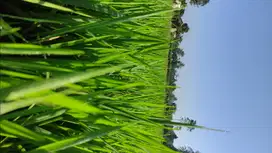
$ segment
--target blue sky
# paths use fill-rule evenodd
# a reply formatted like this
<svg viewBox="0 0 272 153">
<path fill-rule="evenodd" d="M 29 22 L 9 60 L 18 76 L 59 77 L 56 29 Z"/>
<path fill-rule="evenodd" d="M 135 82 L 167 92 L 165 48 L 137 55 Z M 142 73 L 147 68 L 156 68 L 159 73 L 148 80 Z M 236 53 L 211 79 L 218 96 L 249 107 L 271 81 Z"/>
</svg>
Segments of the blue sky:
<svg viewBox="0 0 272 153">
<path fill-rule="evenodd" d="M 184 17 L 184 21 L 188 23 L 191 29 L 184 37 L 184 40 L 181 46 L 185 51 L 185 56 L 182 61 L 187 65 L 179 71 L 178 85 L 182 88 L 177 89 L 175 93 L 178 98 L 177 105 L 177 111 L 174 117 L 187 116 L 193 119 L 197 120 L 198 124 L 204 125 L 209 127 L 230 130 L 230 133 L 223 133 L 201 130 L 197 130 L 190 132 L 183 130 L 176 132 L 179 137 L 175 142 L 175 146 L 179 146 L 188 145 L 204 153 L 272 153 L 272 64 L 272 0 L 212 0 L 209 4 L 204 7 L 189 7 L 186 11 Z"/>
</svg>

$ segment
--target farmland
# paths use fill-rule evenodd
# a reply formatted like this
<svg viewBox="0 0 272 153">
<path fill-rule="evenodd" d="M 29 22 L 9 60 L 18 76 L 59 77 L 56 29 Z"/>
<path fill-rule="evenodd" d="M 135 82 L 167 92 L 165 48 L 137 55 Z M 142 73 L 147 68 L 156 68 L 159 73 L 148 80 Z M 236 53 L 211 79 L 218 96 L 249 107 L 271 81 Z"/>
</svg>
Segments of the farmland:
<svg viewBox="0 0 272 153">
<path fill-rule="evenodd" d="M 173 2 L 169 0 L 132 0 L 128 1 L 116 0 L 102 0 L 98 1 L 78 0 L 53 0 L 49 1 L 31 0 L 0 1 L 1 19 L 1 30 L 0 95 L 1 102 L 0 121 L 1 138 L 0 147 L 2 153 L 19 152 L 42 153 L 51 152 L 80 153 L 101 152 L 140 153 L 144 152 L 157 153 L 173 153 L 177 152 L 162 144 L 165 142 L 163 130 L 174 125 L 191 128 L 195 126 L 187 123 L 172 122 L 166 112 L 169 106 L 165 103 L 167 89 L 175 87 L 168 84 L 167 74 L 169 62 L 168 58 L 170 45 L 173 40 L 170 32 L 172 28 L 171 21 L 173 14 Z"/>
</svg>

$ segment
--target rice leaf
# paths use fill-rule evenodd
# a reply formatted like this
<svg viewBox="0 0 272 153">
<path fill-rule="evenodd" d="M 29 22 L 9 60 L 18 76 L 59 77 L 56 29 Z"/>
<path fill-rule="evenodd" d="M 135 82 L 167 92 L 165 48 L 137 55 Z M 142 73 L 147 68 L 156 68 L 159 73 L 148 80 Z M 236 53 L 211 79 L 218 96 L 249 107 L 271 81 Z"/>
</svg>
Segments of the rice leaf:
<svg viewBox="0 0 272 153">
<path fill-rule="evenodd" d="M 19 31 L 13 28 L 6 22 L 5 22 L 3 18 L 0 18 L 0 24 L 1 30 L 0 28 L 1 32 L 0 33 L 2 33 L 2 29 L 4 29 L 3 33 L 6 35 L 5 33 L 7 33 L 8 31 L 8 33 L 12 32 L 13 35 L 21 39 L 26 42 L 27 42 L 23 36 L 16 31 Z M 0 47 L 1 49 L 1 45 Z M 2 37 L 2 34 L 1 35 Z"/>
<path fill-rule="evenodd" d="M 0 12 L 0 17 L 5 17 L 9 18 L 22 20 L 34 22 L 45 23 L 56 23 L 60 24 L 64 22 L 62 22 L 57 20 L 53 20 L 43 19 L 33 18 L 23 17 L 10 15 L 6 14 L 1 14 Z"/>
<path fill-rule="evenodd" d="M 86 0 L 76 0 L 78 1 L 70 0 L 58 0 L 63 4 L 67 4 L 72 5 L 77 7 L 81 7 L 86 9 L 90 9 L 98 12 L 108 14 L 115 17 L 119 17 L 123 16 L 122 13 L 121 13 L 114 9 L 109 6 L 103 4 L 97 3 L 99 2 L 94 2 Z"/>
<path fill-rule="evenodd" d="M 75 137 L 66 139 L 56 142 L 42 146 L 31 151 L 28 153 L 48 153 L 63 150 L 68 149 L 68 148 L 82 144 L 92 140 L 92 139 L 103 136 L 109 133 L 120 129 L 122 127 L 108 127 L 104 129 L 101 129 L 101 130 L 91 133 L 90 133 Z"/>
<path fill-rule="evenodd" d="M 54 30 L 53 33 L 53 34 L 43 37 L 42 40 L 49 39 L 49 38 L 61 35 L 68 33 L 74 32 L 85 29 L 91 30 L 92 29 L 96 28 L 100 27 L 99 28 L 107 26 L 114 24 L 131 21 L 138 19 L 146 18 L 147 17 L 161 14 L 169 12 L 171 12 L 174 10 L 163 10 L 161 11 L 156 11 L 142 14 L 122 17 L 110 20 L 103 21 L 92 23 L 86 23 L 80 24 L 70 27 L 66 27 Z"/>
<path fill-rule="evenodd" d="M 13 90 L 8 92 L 6 97 L 4 99 L 8 101 L 23 97 L 27 95 L 37 93 L 43 91 L 54 89 L 61 87 L 68 84 L 74 83 L 88 79 L 94 77 L 121 70 L 122 69 L 130 66 L 132 65 L 125 64 L 124 65 L 120 65 L 97 70 L 91 70 L 84 72 L 71 73 L 63 76 L 59 76 L 52 79 L 49 79 L 41 81 L 34 82 L 30 84 L 26 85 L 20 86 Z M 1 89 L 0 92 L 1 94 Z"/>
<path fill-rule="evenodd" d="M 0 64 L 0 66 L 10 68 L 20 69 L 31 70 L 35 69 L 37 71 L 47 71 L 52 72 L 50 71 L 57 72 L 75 72 L 71 69 L 70 69 L 59 67 L 47 65 L 43 64 L 27 62 L 22 63 L 22 62 L 16 60 L 10 61 L 12 60 L 7 60 L 2 58 Z"/>
<path fill-rule="evenodd" d="M 7 120 L 1 120 L 0 123 L 0 130 L 5 133 L 10 134 L 23 139 L 27 140 L 31 140 L 33 142 L 42 142 L 46 141 L 45 137 L 30 130 L 26 128 L 15 123 L 11 122 Z"/>
<path fill-rule="evenodd" d="M 19 28 L 12 28 L 10 29 L 2 29 L 0 33 L 0 37 L 1 36 L 9 35 L 15 33 L 21 29 Z"/>
<path fill-rule="evenodd" d="M 81 55 L 85 54 L 85 52 L 80 50 L 62 49 L 54 48 L 48 48 L 40 46 L 28 44 L 21 44 L 15 43 L 17 44 L 5 43 L 0 43 L 0 49 L 1 47 L 0 54 L 1 55 L 63 55 L 69 55 L 67 56 L 74 55 Z"/>
<path fill-rule="evenodd" d="M 34 117 L 29 120 L 28 121 L 25 125 L 29 125 L 38 123 L 46 121 L 56 117 L 60 116 L 66 112 L 68 110 L 66 109 L 60 109 L 56 110 L 50 111 L 43 113 L 42 113 Z"/>
<path fill-rule="evenodd" d="M 63 47 L 71 46 L 76 45 L 83 43 L 88 43 L 90 42 L 99 40 L 111 37 L 113 36 L 102 36 L 100 37 L 93 37 L 85 39 L 71 40 L 73 41 L 63 42 L 59 43 L 50 45 L 50 47 L 54 48 Z"/>
<path fill-rule="evenodd" d="M 66 12 L 74 13 L 79 15 L 87 17 L 92 18 L 92 17 L 84 13 L 70 9 L 71 8 L 64 7 L 60 5 L 59 5 L 49 2 L 41 0 L 22 0 L 24 1 L 35 4 L 50 8 Z"/>
</svg>

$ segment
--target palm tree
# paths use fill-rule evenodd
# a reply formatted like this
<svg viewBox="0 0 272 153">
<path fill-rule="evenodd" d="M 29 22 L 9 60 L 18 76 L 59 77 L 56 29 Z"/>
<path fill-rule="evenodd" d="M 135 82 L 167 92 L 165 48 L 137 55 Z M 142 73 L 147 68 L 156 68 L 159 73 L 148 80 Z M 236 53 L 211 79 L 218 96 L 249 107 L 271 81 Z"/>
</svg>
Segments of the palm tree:
<svg viewBox="0 0 272 153">
<path fill-rule="evenodd" d="M 190 0 L 190 4 L 193 5 L 198 6 L 196 7 L 207 5 L 205 4 L 209 3 L 209 0 Z"/>
</svg>

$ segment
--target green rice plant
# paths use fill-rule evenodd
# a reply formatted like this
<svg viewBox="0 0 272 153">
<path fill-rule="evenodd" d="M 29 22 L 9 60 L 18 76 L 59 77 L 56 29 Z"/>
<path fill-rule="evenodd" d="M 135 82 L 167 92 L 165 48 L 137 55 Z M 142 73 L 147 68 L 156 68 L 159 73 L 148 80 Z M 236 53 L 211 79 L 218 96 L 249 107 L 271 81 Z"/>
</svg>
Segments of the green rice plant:
<svg viewBox="0 0 272 153">
<path fill-rule="evenodd" d="M 174 153 L 174 151 L 164 145 L 163 130 L 169 125 L 205 129 L 201 126 L 192 126 L 188 124 L 171 121 L 165 112 L 168 107 L 165 103 L 165 89 L 170 88 L 167 84 L 167 60 L 170 41 L 170 24 L 173 10 L 172 1 L 142 0 L 132 0 L 128 1 L 118 0 L 11 0 L 9 1 L 0 1 L 0 25 L 1 29 L 0 38 L 0 78 L 0 125 L 0 148 L 2 153 L 19 152 L 44 153 L 48 152 L 82 153 L 113 152 L 124 153 L 131 152 Z"/>
</svg>

